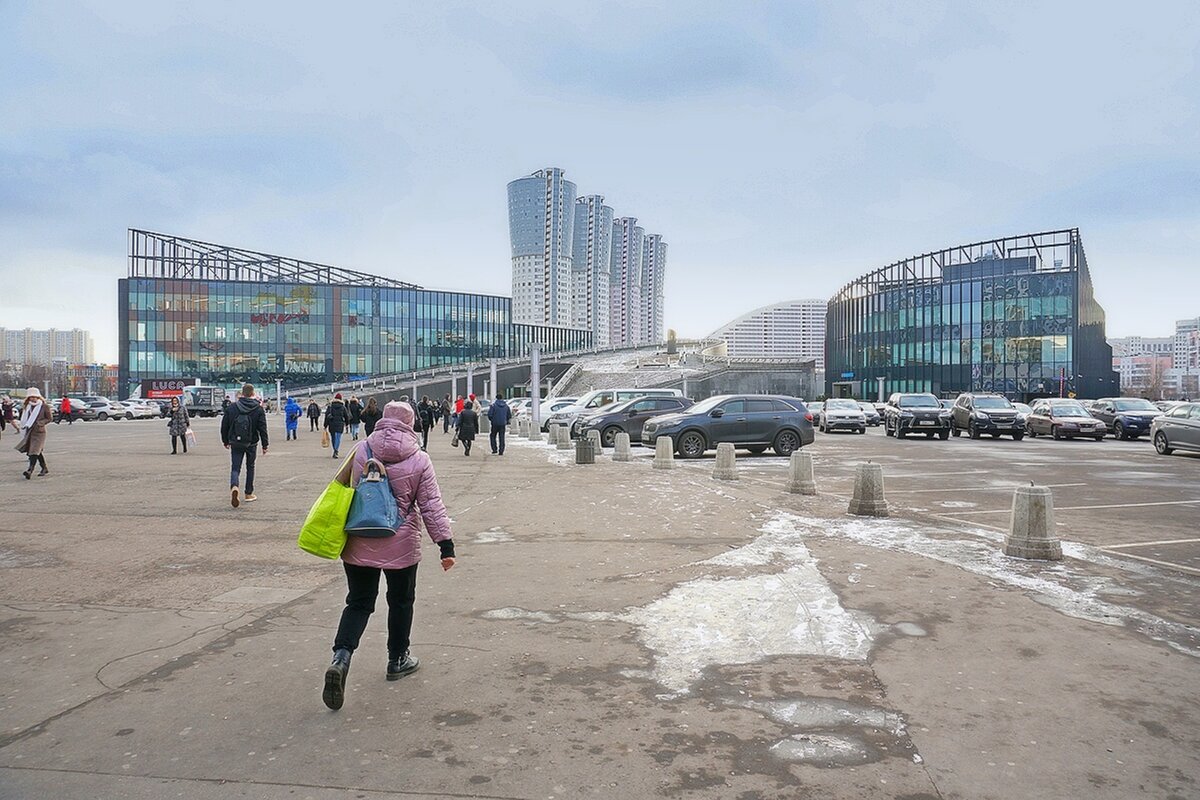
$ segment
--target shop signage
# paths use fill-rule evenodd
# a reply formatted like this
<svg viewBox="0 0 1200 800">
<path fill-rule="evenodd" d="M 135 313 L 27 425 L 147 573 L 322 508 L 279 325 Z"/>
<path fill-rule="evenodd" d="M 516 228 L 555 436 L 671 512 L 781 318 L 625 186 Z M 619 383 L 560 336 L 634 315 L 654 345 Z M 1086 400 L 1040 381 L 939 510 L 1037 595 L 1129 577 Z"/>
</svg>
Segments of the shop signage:
<svg viewBox="0 0 1200 800">
<path fill-rule="evenodd" d="M 285 324 L 291 322 L 307 323 L 309 320 L 309 314 L 306 310 L 296 313 L 263 313 L 251 314 L 251 323 L 264 327 L 270 324 Z"/>
<path fill-rule="evenodd" d="M 186 386 L 196 385 L 196 379 L 182 379 L 145 379 L 141 381 L 141 397 L 148 399 L 164 399 L 181 396 Z"/>
</svg>

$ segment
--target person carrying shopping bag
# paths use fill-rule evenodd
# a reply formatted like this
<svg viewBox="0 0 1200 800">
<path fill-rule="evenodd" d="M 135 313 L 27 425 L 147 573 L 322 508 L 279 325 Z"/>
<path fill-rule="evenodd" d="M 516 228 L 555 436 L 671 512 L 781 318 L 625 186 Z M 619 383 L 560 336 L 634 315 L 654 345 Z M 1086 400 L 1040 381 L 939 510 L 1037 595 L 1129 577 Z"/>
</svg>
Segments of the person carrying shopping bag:
<svg viewBox="0 0 1200 800">
<path fill-rule="evenodd" d="M 170 436 L 172 449 L 171 454 L 177 454 L 178 443 L 182 440 L 184 455 L 188 452 L 187 432 L 190 426 L 189 416 L 185 406 L 180 401 L 178 397 L 172 397 L 168 414 L 168 432 Z"/>
<path fill-rule="evenodd" d="M 328 432 L 330 436 L 333 450 L 332 457 L 338 459 L 341 440 L 349 419 L 346 408 L 340 393 L 337 393 L 325 411 L 324 427 Z"/>
<path fill-rule="evenodd" d="M 421 521 L 433 541 L 439 545 L 442 570 L 449 571 L 456 562 L 450 522 L 429 456 L 421 448 L 413 428 L 414 416 L 409 403 L 392 401 L 385 406 L 382 420 L 353 454 L 350 486 L 356 485 L 371 459 L 382 464 L 399 513 L 395 535 L 381 537 L 349 535 L 341 554 L 348 585 L 347 599 L 333 643 L 333 658 L 326 671 L 322 699 L 326 706 L 334 710 L 342 708 L 351 660 L 377 601 L 381 572 L 387 582 L 388 626 L 386 680 L 397 680 L 417 670 L 420 661 L 409 652 L 414 605 L 417 567 L 421 557 Z"/>
</svg>

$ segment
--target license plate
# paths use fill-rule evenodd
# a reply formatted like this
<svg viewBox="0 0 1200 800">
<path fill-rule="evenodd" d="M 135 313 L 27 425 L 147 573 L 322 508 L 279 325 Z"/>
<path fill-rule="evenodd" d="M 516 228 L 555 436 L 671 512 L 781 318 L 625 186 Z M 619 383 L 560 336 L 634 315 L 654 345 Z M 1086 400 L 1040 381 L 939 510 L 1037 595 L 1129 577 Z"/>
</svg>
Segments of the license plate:
<svg viewBox="0 0 1200 800">
<path fill-rule="evenodd" d="M 918 421 L 918 425 L 927 426 L 932 426 L 936 424 L 936 422 L 931 420 L 926 420 L 922 421 Z"/>
</svg>

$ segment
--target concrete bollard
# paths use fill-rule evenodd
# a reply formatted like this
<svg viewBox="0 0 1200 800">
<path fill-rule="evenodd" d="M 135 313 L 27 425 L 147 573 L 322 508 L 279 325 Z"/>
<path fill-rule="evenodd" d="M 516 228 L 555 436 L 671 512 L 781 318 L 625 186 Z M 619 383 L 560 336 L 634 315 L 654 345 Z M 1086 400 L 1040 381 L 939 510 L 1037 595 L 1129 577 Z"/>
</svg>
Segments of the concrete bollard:
<svg viewBox="0 0 1200 800">
<path fill-rule="evenodd" d="M 569 450 L 571 446 L 570 428 L 566 425 L 558 425 L 557 440 L 557 450 Z"/>
<path fill-rule="evenodd" d="M 1048 486 L 1019 486 L 1014 493 L 1010 529 L 1004 540 L 1004 553 L 1009 556 L 1025 559 L 1048 560 L 1063 560 L 1061 545 L 1056 532 L 1052 494 Z"/>
<path fill-rule="evenodd" d="M 718 443 L 713 478 L 717 480 L 733 481 L 738 479 L 735 452 L 733 444 L 728 442 Z"/>
<path fill-rule="evenodd" d="M 806 495 L 817 495 L 814 479 L 812 456 L 802 448 L 792 451 L 789 462 L 789 478 L 786 489 L 787 493 Z"/>
<path fill-rule="evenodd" d="M 480 433 L 490 433 L 491 429 L 491 425 L 490 420 L 484 412 L 479 415 L 479 429 Z"/>
<path fill-rule="evenodd" d="M 628 433 L 622 431 L 616 435 L 614 452 L 612 457 L 614 462 L 628 462 L 632 461 L 632 455 L 630 437 Z"/>
<path fill-rule="evenodd" d="M 868 463 L 858 465 L 856 469 L 853 495 L 848 508 L 849 513 L 855 515 L 884 517 L 888 516 L 888 505 L 884 495 L 883 473 L 881 465 Z"/>
<path fill-rule="evenodd" d="M 527 437 L 529 432 L 529 420 L 524 417 L 517 418 L 517 430 L 518 436 Z"/>
<path fill-rule="evenodd" d="M 674 443 L 670 436 L 659 436 L 656 440 L 656 447 L 653 465 L 654 469 L 670 470 L 675 468 L 674 451 Z"/>
<path fill-rule="evenodd" d="M 592 443 L 595 453 L 602 453 L 602 446 L 600 432 L 596 430 L 591 430 L 587 432 L 586 438 Z"/>
<path fill-rule="evenodd" d="M 533 425 L 532 420 L 530 419 L 526 421 L 526 436 L 531 441 L 542 441 L 542 434 L 539 428 Z"/>
<path fill-rule="evenodd" d="M 586 465 L 595 464 L 596 447 L 595 442 L 591 437 L 582 437 L 576 440 L 575 449 L 575 463 L 578 465 Z"/>
</svg>

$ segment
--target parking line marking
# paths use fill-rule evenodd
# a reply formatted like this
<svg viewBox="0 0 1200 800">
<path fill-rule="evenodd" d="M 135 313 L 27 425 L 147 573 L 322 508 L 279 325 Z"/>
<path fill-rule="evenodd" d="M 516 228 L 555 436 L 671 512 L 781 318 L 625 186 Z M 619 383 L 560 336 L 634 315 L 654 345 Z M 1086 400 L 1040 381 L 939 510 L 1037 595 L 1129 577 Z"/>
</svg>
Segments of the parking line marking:
<svg viewBox="0 0 1200 800">
<path fill-rule="evenodd" d="M 1132 554 L 1121 551 L 1113 554 L 1121 557 L 1133 559 L 1152 564 L 1169 568 L 1191 574 L 1200 575 L 1200 569 L 1193 568 L 1178 564 L 1145 557 Z"/>
<path fill-rule="evenodd" d="M 1190 539 L 1162 540 L 1158 541 L 1115 544 L 1101 546 L 1101 549 L 1117 549 L 1124 548 L 1179 544 L 1200 542 L 1200 538 L 1192 538 Z"/>
<path fill-rule="evenodd" d="M 1190 504 L 1200 504 L 1200 500 L 1187 500 L 1183 501 L 1169 501 L 1144 503 L 1114 504 L 1067 507 L 1056 507 L 1055 511 L 1124 508 L 1171 505 Z M 1012 508 L 1003 509 L 957 512 L 957 515 L 967 515 L 999 513 L 1010 513 Z M 949 515 L 936 515 L 940 517 Z"/>
<path fill-rule="evenodd" d="M 934 489 L 926 489 L 898 490 L 888 489 L 886 494 L 913 493 L 929 493 L 949 491 L 1010 491 L 1025 484 L 1015 484 L 1011 486 L 1001 487 L 945 487 Z M 1057 484 L 1047 485 L 1047 488 L 1057 488 L 1085 486 L 1090 484 L 1085 483 L 1070 483 L 1066 484 Z"/>
</svg>

